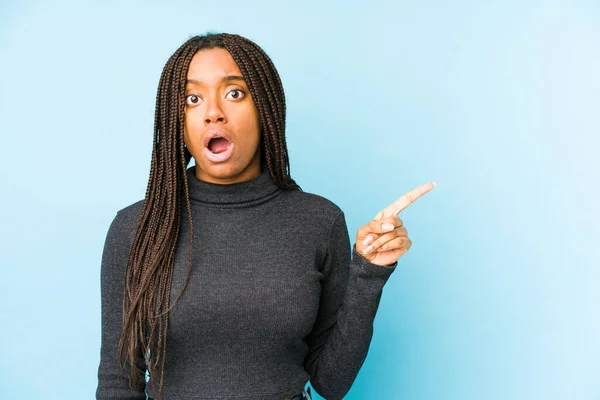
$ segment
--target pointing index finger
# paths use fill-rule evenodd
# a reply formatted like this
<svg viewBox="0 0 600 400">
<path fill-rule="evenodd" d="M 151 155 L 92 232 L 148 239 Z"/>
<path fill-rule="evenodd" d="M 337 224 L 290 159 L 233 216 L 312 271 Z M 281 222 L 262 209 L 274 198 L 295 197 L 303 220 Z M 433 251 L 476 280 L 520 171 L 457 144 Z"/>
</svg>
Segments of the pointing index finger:
<svg viewBox="0 0 600 400">
<path fill-rule="evenodd" d="M 388 206 L 378 213 L 375 219 L 384 219 L 399 213 L 423 195 L 428 192 L 435 187 L 436 183 L 434 182 L 429 182 L 411 190 L 403 195 L 393 203 Z"/>
</svg>

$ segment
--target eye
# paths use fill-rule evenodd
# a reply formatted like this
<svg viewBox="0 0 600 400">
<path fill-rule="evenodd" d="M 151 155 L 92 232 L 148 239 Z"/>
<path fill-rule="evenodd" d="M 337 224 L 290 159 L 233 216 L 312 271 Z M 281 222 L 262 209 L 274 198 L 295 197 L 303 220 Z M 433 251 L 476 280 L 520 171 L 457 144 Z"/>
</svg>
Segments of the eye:
<svg viewBox="0 0 600 400">
<path fill-rule="evenodd" d="M 237 99 L 236 100 L 244 97 L 245 93 L 243 90 L 239 89 L 232 89 L 228 94 L 228 95 L 235 92 L 239 92 L 240 93 L 232 97 L 233 99 Z"/>
<path fill-rule="evenodd" d="M 195 105 L 199 103 L 200 101 L 201 100 L 199 96 L 191 94 L 186 96 L 186 104 L 191 105 Z"/>
</svg>

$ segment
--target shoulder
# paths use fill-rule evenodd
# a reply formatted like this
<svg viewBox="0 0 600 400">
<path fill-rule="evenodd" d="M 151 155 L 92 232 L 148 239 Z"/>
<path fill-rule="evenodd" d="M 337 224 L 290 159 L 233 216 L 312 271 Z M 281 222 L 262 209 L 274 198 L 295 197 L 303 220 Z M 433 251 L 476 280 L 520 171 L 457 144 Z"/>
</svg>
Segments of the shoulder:
<svg viewBox="0 0 600 400">
<path fill-rule="evenodd" d="M 106 291 L 107 296 L 113 296 L 108 293 L 113 293 L 111 288 L 116 288 L 115 284 L 122 285 L 123 275 L 127 267 L 128 257 L 135 235 L 138 220 L 143 203 L 143 199 L 120 209 L 114 215 L 107 232 L 105 240 L 101 266 L 102 284 Z"/>
<path fill-rule="evenodd" d="M 137 221 L 141 213 L 144 201 L 144 199 L 142 199 L 117 210 L 116 218 L 127 221 L 133 219 Z"/>
<path fill-rule="evenodd" d="M 300 218 L 318 220 L 322 223 L 329 225 L 335 221 L 343 218 L 344 214 L 340 207 L 331 200 L 323 196 L 313 193 L 293 190 L 291 191 L 286 191 L 279 197 L 287 211 Z"/>
<path fill-rule="evenodd" d="M 132 241 L 142 209 L 144 200 L 142 199 L 117 210 L 110 225 L 108 235 L 115 240 L 128 242 Z"/>
</svg>

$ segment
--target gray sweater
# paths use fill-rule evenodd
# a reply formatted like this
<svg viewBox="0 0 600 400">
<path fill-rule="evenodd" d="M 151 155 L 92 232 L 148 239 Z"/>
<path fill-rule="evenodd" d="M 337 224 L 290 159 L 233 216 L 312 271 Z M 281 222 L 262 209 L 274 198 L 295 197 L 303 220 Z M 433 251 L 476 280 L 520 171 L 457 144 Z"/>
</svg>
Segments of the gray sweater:
<svg viewBox="0 0 600 400">
<path fill-rule="evenodd" d="M 188 284 L 169 316 L 163 392 L 164 399 L 245 399 L 278 400 L 300 393 L 309 379 L 315 391 L 327 399 L 341 399 L 348 392 L 365 360 L 373 333 L 373 324 L 384 285 L 398 264 L 383 266 L 370 263 L 351 247 L 344 215 L 338 206 L 321 196 L 295 190 L 280 190 L 271 179 L 265 168 L 256 179 L 229 185 L 212 184 L 197 179 L 193 165 L 187 169 L 194 231 L 192 268 Z M 122 300 L 126 265 L 143 199 L 118 211 L 108 230 L 101 262 L 102 330 L 96 399 L 146 399 L 145 389 L 150 398 L 155 397 L 150 388 L 129 389 L 126 377 L 117 375 L 117 346 L 122 326 Z M 186 208 L 182 203 L 182 224 L 176 248 L 171 297 L 171 305 L 182 287 L 187 268 L 189 244 L 189 227 Z"/>
</svg>

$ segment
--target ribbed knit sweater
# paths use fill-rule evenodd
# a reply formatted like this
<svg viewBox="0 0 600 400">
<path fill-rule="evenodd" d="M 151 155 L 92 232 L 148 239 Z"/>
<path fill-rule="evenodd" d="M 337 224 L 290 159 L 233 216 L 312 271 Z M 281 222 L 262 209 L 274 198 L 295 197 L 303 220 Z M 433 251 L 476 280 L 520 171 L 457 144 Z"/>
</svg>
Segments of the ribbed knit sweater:
<svg viewBox="0 0 600 400">
<path fill-rule="evenodd" d="M 309 379 L 313 388 L 325 399 L 341 399 L 348 392 L 365 360 L 373 333 L 373 323 L 385 283 L 398 264 L 383 266 L 371 263 L 351 247 L 344 214 L 338 206 L 321 196 L 296 190 L 283 190 L 277 187 L 265 169 L 253 180 L 222 186 L 197 179 L 193 166 L 187 169 L 193 222 L 193 255 L 191 272 L 187 286 L 169 316 L 163 390 L 163 399 L 246 399 L 279 400 L 300 393 Z M 101 357 L 98 373 L 97 399 L 145 399 L 154 397 L 149 385 L 133 390 L 129 388 L 126 377 L 117 375 L 117 348 L 122 325 L 122 303 L 126 265 L 143 201 L 141 200 L 118 211 L 108 230 L 101 261 Z M 171 294 L 171 305 L 182 287 L 187 269 L 189 245 L 189 230 L 186 207 L 182 205 L 182 222 L 176 248 Z"/>
</svg>

